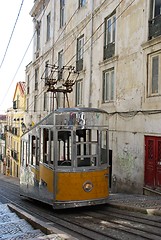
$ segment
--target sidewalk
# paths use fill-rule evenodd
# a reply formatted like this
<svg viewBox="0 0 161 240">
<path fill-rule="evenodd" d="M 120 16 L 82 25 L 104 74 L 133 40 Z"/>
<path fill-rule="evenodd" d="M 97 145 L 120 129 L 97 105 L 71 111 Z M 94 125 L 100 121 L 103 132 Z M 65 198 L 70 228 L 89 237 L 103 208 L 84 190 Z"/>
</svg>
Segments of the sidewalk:
<svg viewBox="0 0 161 240">
<path fill-rule="evenodd" d="M 115 207 L 121 209 L 123 209 L 131 211 L 140 212 L 142 213 L 156 215 L 161 216 L 161 196 L 149 196 L 143 195 L 129 194 L 118 193 L 114 194 L 110 194 L 109 201 L 109 206 Z"/>
<path fill-rule="evenodd" d="M 133 194 L 117 193 L 113 194 L 111 193 L 109 197 L 108 205 L 116 208 L 123 209 L 131 211 L 139 212 L 143 213 L 148 214 L 158 215 L 161 216 L 161 196 L 150 196 Z M 0 181 L 1 179 L 5 181 L 6 181 L 19 185 L 19 179 L 8 176 L 2 175 L 4 174 L 0 174 Z"/>
</svg>

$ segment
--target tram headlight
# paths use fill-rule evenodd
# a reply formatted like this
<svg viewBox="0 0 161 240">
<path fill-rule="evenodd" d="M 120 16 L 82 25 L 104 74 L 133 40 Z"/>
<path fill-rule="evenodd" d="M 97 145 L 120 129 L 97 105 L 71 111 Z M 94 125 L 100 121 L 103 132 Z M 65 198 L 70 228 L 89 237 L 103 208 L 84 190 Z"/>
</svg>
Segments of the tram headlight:
<svg viewBox="0 0 161 240">
<path fill-rule="evenodd" d="M 90 192 L 93 188 L 93 183 L 91 181 L 87 181 L 83 184 L 83 188 L 85 192 Z"/>
</svg>

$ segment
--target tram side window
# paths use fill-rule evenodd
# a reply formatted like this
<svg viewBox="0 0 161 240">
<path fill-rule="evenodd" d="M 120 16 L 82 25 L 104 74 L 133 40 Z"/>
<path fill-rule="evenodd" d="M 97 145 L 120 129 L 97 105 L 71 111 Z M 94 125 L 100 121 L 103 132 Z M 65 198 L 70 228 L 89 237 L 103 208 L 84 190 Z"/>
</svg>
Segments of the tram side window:
<svg viewBox="0 0 161 240">
<path fill-rule="evenodd" d="M 43 162 L 47 164 L 49 163 L 48 160 L 48 153 L 49 155 L 48 150 L 49 134 L 49 130 L 47 129 L 43 129 Z"/>
<path fill-rule="evenodd" d="M 107 147 L 108 143 L 108 132 L 105 130 L 101 132 L 101 164 L 107 164 L 108 162 L 108 145 Z"/>
<path fill-rule="evenodd" d="M 36 138 L 36 166 L 39 166 L 39 138 Z"/>
<path fill-rule="evenodd" d="M 76 132 L 76 136 L 77 154 L 77 163 L 78 167 L 92 166 L 96 166 L 97 165 L 98 157 L 98 140 L 99 142 L 98 131 L 96 130 L 88 129 L 85 129 L 81 130 L 77 130 Z"/>
<path fill-rule="evenodd" d="M 22 141 L 22 158 L 21 162 L 22 160 L 21 164 L 23 167 L 27 167 L 28 165 L 28 143 L 24 141 Z"/>
<path fill-rule="evenodd" d="M 71 166 L 71 131 L 58 131 L 58 165 L 61 166 Z"/>
<path fill-rule="evenodd" d="M 35 136 L 31 136 L 31 165 L 34 165 L 35 167 L 36 163 L 36 140 Z"/>
<path fill-rule="evenodd" d="M 41 157 L 43 161 L 43 163 L 48 164 L 53 164 L 53 160 L 54 156 L 53 151 L 54 144 L 53 135 L 53 131 L 50 129 L 45 129 L 45 128 L 40 131 L 42 131 L 41 138 Z"/>
</svg>

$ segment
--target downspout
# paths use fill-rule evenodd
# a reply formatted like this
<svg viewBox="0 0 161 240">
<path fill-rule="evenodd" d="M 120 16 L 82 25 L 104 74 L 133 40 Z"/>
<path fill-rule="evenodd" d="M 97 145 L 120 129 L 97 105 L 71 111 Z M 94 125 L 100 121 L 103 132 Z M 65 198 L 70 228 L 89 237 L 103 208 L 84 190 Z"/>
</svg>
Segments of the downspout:
<svg viewBox="0 0 161 240">
<path fill-rule="evenodd" d="M 91 30 L 90 28 L 91 36 L 91 41 L 90 56 L 90 71 L 89 86 L 89 107 L 92 107 L 92 86 L 91 88 L 92 83 L 93 71 L 93 16 L 94 4 L 94 0 L 89 1 L 91 2 L 91 7 L 90 5 L 91 11 L 91 24 L 90 26 Z"/>
</svg>

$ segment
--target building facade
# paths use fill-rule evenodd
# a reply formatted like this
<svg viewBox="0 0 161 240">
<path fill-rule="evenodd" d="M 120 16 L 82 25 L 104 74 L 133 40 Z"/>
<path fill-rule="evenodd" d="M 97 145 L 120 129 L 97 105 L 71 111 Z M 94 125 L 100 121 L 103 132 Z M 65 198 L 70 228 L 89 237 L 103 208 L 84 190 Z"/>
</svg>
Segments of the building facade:
<svg viewBox="0 0 161 240">
<path fill-rule="evenodd" d="M 6 143 L 6 175 L 9 175 L 15 177 L 19 177 L 20 161 L 20 151 L 21 145 L 20 147 L 21 140 L 21 136 L 23 132 L 25 127 L 24 120 L 25 100 L 25 83 L 23 82 L 17 82 L 13 98 L 13 107 L 7 110 L 7 122 Z"/>
<path fill-rule="evenodd" d="M 142 193 L 144 187 L 161 190 L 161 127 L 160 123 L 161 115 L 161 13 L 161 0 L 155 0 L 89 0 L 80 0 L 76 1 L 68 0 L 53 1 L 49 0 L 36 0 L 30 14 L 33 19 L 34 29 L 33 60 L 26 68 L 26 106 L 25 125 L 30 127 L 56 108 L 64 106 L 76 107 L 96 107 L 104 109 L 109 113 L 110 146 L 110 162 L 112 174 L 111 183 L 112 191 L 120 191 Z"/>
<path fill-rule="evenodd" d="M 5 173 L 5 156 L 6 154 L 5 155 L 6 151 L 5 145 L 6 125 L 6 115 L 0 115 L 0 173 Z"/>
</svg>

